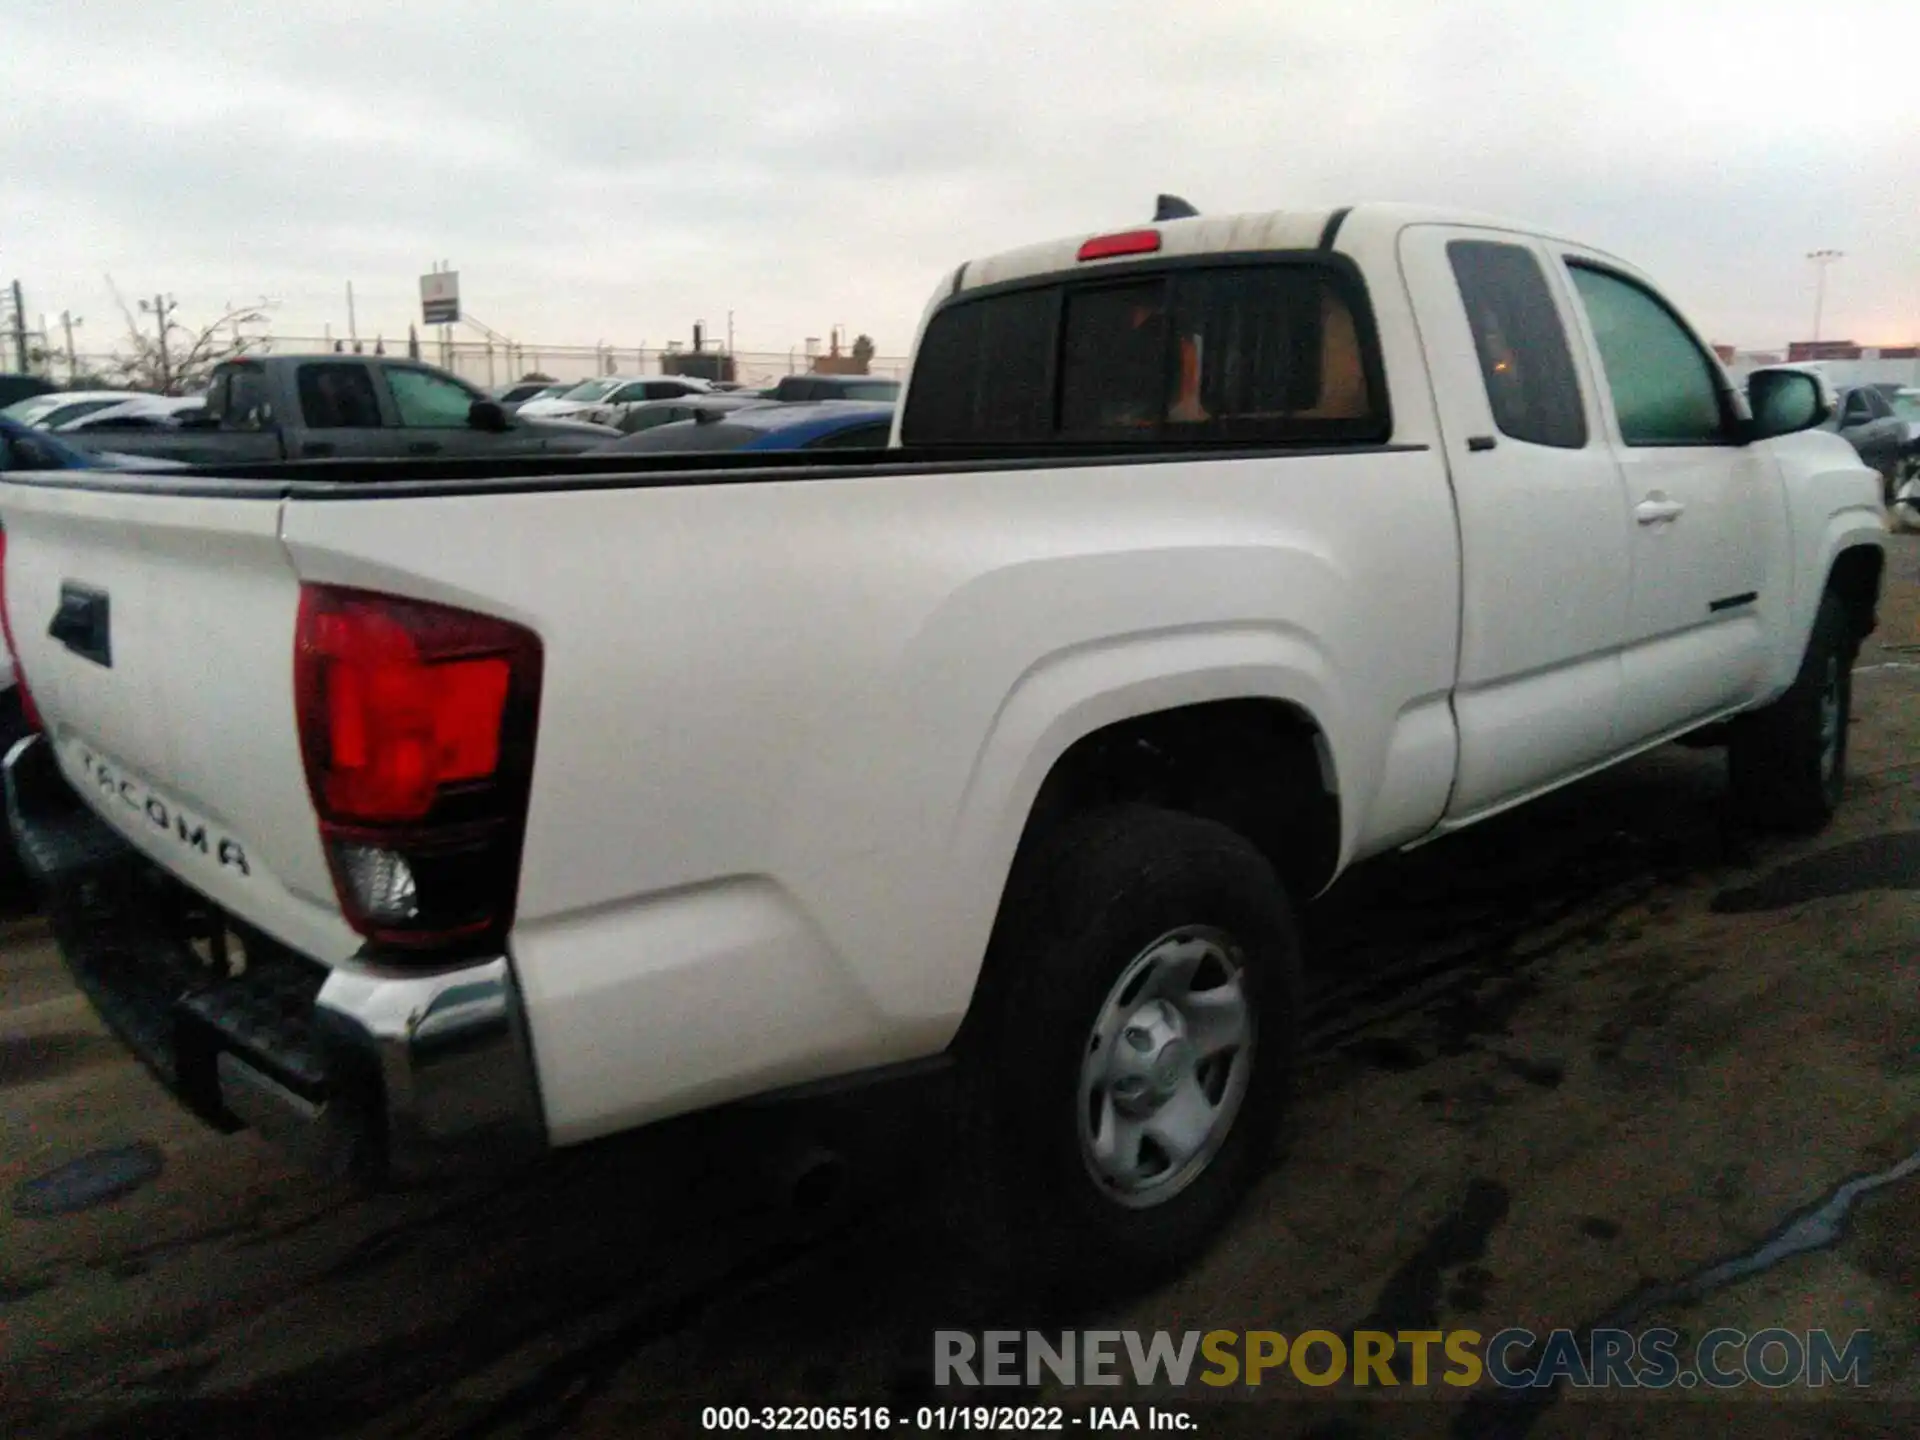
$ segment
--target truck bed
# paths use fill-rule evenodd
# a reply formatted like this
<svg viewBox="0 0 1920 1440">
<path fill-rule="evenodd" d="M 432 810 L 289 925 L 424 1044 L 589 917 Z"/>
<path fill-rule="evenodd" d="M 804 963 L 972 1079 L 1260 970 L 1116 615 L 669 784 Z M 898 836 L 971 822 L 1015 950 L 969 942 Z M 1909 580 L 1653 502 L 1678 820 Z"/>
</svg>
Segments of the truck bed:
<svg viewBox="0 0 1920 1440">
<path fill-rule="evenodd" d="M 368 499 L 370 489 L 396 498 L 495 493 L 537 489 L 609 489 L 922 474 L 1323 456 L 1350 456 L 1427 450 L 1424 444 L 1313 446 L 1152 446 L 1090 443 L 1049 447 L 982 445 L 835 451 L 828 462 L 817 452 L 714 453 L 398 459 L 300 460 L 193 466 L 161 472 L 70 471 L 8 474 L 7 482 L 48 488 L 237 498 Z"/>
</svg>

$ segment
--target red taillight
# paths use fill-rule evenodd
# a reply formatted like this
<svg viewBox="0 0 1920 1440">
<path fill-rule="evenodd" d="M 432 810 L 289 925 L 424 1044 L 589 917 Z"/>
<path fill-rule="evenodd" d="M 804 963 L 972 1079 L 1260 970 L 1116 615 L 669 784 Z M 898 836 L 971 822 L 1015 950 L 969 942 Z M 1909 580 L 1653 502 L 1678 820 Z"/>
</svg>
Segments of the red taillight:
<svg viewBox="0 0 1920 1440">
<path fill-rule="evenodd" d="M 1088 239 L 1078 250 L 1077 259 L 1082 262 L 1120 256 L 1158 252 L 1161 245 L 1161 234 L 1155 229 L 1142 229 Z"/>
<path fill-rule="evenodd" d="M 19 691 L 25 722 L 32 731 L 40 731 L 44 728 L 30 691 L 14 640 L 5 595 L 5 573 L 6 539 L 4 528 L 0 528 L 0 634 L 4 639 L 14 670 L 15 682 Z"/>
<path fill-rule="evenodd" d="M 538 637 L 520 625 L 451 607 L 338 587 L 309 585 L 303 587 L 296 635 L 295 688 L 308 781 L 343 910 L 356 929 L 378 943 L 418 949 L 460 940 L 498 943 L 510 922 L 531 769 L 542 655 Z"/>
</svg>

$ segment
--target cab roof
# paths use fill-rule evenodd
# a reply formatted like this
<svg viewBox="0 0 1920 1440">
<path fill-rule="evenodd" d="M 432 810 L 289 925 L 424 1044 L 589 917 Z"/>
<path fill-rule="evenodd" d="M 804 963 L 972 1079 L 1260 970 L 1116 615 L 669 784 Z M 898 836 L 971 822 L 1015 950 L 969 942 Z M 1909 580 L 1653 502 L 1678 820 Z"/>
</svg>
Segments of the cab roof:
<svg viewBox="0 0 1920 1440">
<path fill-rule="evenodd" d="M 951 293 L 1047 274 L 1091 271 L 1110 261 L 1078 259 L 1082 244 L 1105 237 L 1151 231 L 1160 237 L 1152 254 L 1164 258 L 1222 253 L 1357 248 L 1364 240 L 1388 238 L 1412 224 L 1452 224 L 1558 238 L 1541 227 L 1504 218 L 1449 208 L 1385 202 L 1217 215 L 1113 225 L 1102 230 L 1049 240 L 970 261 L 956 274 Z M 1114 260 L 1141 259 L 1139 251 L 1112 256 Z"/>
</svg>

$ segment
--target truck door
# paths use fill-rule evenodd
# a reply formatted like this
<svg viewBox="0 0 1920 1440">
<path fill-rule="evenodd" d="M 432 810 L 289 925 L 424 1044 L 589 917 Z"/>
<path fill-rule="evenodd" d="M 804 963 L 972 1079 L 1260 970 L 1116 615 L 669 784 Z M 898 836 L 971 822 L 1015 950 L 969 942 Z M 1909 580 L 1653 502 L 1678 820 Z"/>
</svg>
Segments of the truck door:
<svg viewBox="0 0 1920 1440">
<path fill-rule="evenodd" d="M 280 418 L 275 412 L 271 390 L 264 368 L 256 362 L 240 361 L 221 367 L 214 375 L 205 407 L 209 428 L 181 432 L 185 438 L 179 448 L 156 452 L 191 463 L 217 464 L 283 459 Z"/>
<path fill-rule="evenodd" d="M 294 384 L 303 428 L 292 449 L 296 458 L 383 458 L 398 454 L 397 433 L 385 424 L 380 402 L 369 367 L 363 360 L 306 362 L 298 366 Z"/>
<path fill-rule="evenodd" d="M 1568 335 L 1575 333 L 1566 300 L 1548 281 L 1548 260 L 1536 241 L 1514 232 L 1419 224 L 1401 233 L 1400 256 L 1430 366 L 1457 507 L 1462 555 L 1461 635 L 1455 702 L 1461 756 L 1446 819 L 1458 820 L 1517 799 L 1615 753 L 1622 689 L 1621 655 L 1631 583 L 1625 491 L 1600 426 L 1593 381 Z"/>
<path fill-rule="evenodd" d="M 1632 593 L 1623 663 L 1622 748 L 1658 738 L 1746 703 L 1763 685 L 1768 654 L 1762 615 L 1787 597 L 1766 594 L 1763 582 L 1767 528 L 1780 529 L 1780 476 L 1768 446 L 1744 443 L 1739 410 L 1723 372 L 1674 309 L 1647 284 L 1603 259 L 1558 246 L 1557 269 L 1577 301 L 1581 328 L 1605 378 L 1600 390 L 1607 439 L 1625 483 L 1632 519 L 1625 529 L 1632 556 Z"/>
<path fill-rule="evenodd" d="M 490 433 L 471 426 L 468 417 L 470 408 L 481 396 L 444 375 L 419 367 L 389 362 L 380 367 L 397 417 L 401 442 L 392 453 L 408 456 L 463 456 L 514 453 L 539 447 L 525 443 L 525 432 Z"/>
</svg>

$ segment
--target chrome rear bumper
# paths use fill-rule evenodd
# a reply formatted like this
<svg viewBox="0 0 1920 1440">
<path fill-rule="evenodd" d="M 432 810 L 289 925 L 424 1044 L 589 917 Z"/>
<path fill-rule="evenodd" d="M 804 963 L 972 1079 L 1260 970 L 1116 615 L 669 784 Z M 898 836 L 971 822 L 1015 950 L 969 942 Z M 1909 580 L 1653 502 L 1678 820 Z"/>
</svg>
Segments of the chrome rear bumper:
<svg viewBox="0 0 1920 1440">
<path fill-rule="evenodd" d="M 484 957 L 427 973 L 363 956 L 331 969 L 216 914 L 201 897 L 167 876 L 89 810 L 67 784 L 42 736 L 18 741 L 3 762 L 8 820 L 24 867 L 42 888 L 63 960 L 106 1024 L 184 1104 L 221 1130 L 251 1127 L 323 1172 L 400 1185 L 516 1166 L 544 1152 L 547 1142 L 520 994 L 507 956 Z M 230 933 L 243 941 L 246 959 L 238 974 L 220 959 Z"/>
</svg>

